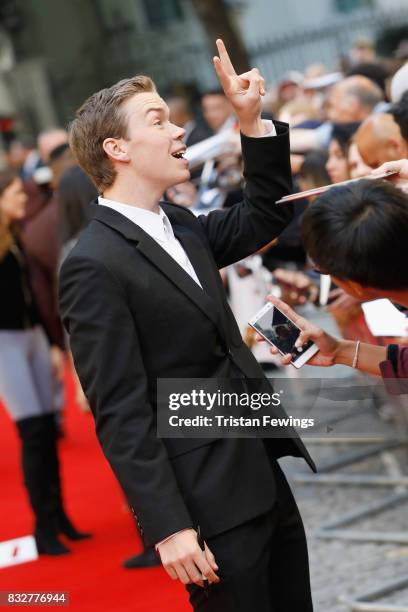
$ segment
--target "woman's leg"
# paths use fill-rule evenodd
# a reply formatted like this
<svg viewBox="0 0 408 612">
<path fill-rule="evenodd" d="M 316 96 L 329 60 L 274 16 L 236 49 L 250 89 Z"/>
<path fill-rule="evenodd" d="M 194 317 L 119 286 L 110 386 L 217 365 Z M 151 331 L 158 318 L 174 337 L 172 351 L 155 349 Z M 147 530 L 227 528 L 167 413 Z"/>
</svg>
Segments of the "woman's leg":
<svg viewBox="0 0 408 612">
<path fill-rule="evenodd" d="M 47 439 L 49 435 L 47 421 L 43 413 L 43 408 L 33 379 L 29 354 L 32 341 L 32 330 L 14 332 L 0 331 L 0 396 L 4 401 L 7 410 L 16 424 L 21 440 L 21 462 L 25 485 L 35 517 L 35 536 L 39 552 L 46 552 L 52 554 L 62 554 L 70 551 L 57 540 L 57 532 L 55 503 L 50 494 L 50 480 L 47 474 L 49 462 L 49 452 L 47 446 Z"/>
<path fill-rule="evenodd" d="M 29 358 L 29 347 L 31 330 L 21 331 L 2 331 L 0 333 L 0 397 L 4 401 L 6 409 L 13 421 L 34 416 L 39 416 L 44 412 L 32 376 Z"/>
<path fill-rule="evenodd" d="M 72 540 L 85 539 L 91 537 L 91 533 L 81 532 L 76 529 L 68 517 L 64 509 L 58 452 L 58 442 L 57 409 L 55 403 L 53 381 L 50 357 L 50 347 L 42 328 L 35 328 L 30 348 L 30 359 L 32 366 L 33 378 L 45 412 L 44 419 L 47 433 L 44 442 L 47 459 L 46 475 L 49 486 L 49 495 L 54 504 L 57 530 Z"/>
</svg>

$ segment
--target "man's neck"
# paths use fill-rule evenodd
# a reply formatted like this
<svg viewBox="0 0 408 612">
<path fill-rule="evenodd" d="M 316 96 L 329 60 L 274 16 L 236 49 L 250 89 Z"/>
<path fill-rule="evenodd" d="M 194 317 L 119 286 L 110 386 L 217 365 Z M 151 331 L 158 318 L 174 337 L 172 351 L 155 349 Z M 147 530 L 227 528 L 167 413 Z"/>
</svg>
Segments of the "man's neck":
<svg viewBox="0 0 408 612">
<path fill-rule="evenodd" d="M 118 178 L 112 186 L 104 190 L 103 197 L 113 201 L 158 213 L 159 211 L 159 202 L 163 194 L 162 188 L 155 188 L 150 185 L 148 186 L 139 181 L 132 180 L 126 181 L 127 180 L 119 181 Z"/>
</svg>

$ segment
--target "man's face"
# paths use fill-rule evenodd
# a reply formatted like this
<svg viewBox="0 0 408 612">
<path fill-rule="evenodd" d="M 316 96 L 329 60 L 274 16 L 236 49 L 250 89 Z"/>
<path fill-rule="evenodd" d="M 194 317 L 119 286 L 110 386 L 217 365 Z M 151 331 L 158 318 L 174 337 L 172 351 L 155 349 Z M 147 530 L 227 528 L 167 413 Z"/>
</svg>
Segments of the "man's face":
<svg viewBox="0 0 408 612">
<path fill-rule="evenodd" d="M 209 127 L 214 131 L 218 131 L 230 116 L 232 113 L 231 105 L 225 96 L 221 94 L 206 94 L 202 100 L 202 109 L 203 115 Z"/>
<path fill-rule="evenodd" d="M 125 102 L 122 108 L 127 124 L 127 134 L 125 138 L 120 139 L 121 146 L 126 153 L 128 162 L 134 171 L 135 178 L 140 178 L 146 183 L 151 183 L 154 188 L 161 187 L 163 191 L 173 185 L 186 181 L 190 176 L 188 161 L 181 157 L 186 148 L 182 141 L 185 132 L 183 128 L 176 126 L 169 121 L 169 110 L 163 99 L 155 92 L 145 92 L 137 94 Z"/>
<path fill-rule="evenodd" d="M 345 123 L 359 120 L 360 105 L 356 97 L 347 94 L 343 86 L 343 82 L 333 86 L 328 97 L 327 114 L 328 120 L 334 123 Z"/>
</svg>

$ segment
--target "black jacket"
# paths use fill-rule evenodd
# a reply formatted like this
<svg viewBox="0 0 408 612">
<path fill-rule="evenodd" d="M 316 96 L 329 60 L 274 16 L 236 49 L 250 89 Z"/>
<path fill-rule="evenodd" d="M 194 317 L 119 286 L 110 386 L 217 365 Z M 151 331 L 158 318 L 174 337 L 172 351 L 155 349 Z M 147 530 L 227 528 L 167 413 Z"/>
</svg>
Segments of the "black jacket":
<svg viewBox="0 0 408 612">
<path fill-rule="evenodd" d="M 95 216 L 64 263 L 60 280 L 60 308 L 63 321 L 69 334 L 76 369 L 95 418 L 97 435 L 107 458 L 137 516 L 142 535 L 148 546 L 183 528 L 199 524 L 206 538 L 246 521 L 270 509 L 275 502 L 275 490 L 270 458 L 290 454 L 305 457 L 313 469 L 313 463 L 299 439 L 272 440 L 250 439 L 159 439 L 156 434 L 156 378 L 197 378 L 231 374 L 231 363 L 249 378 L 264 378 L 263 372 L 242 339 L 226 298 L 218 270 L 254 252 L 277 236 L 291 219 L 292 212 L 289 206 L 275 206 L 273 202 L 291 190 L 288 129 L 286 125 L 276 123 L 278 136 L 256 139 L 242 136 L 246 184 L 244 201 L 230 209 L 197 218 L 185 208 L 166 203 L 162 205 L 200 280 L 203 289 L 143 230 L 116 211 L 102 206 L 95 206 Z"/>
<path fill-rule="evenodd" d="M 8 251 L 0 260 L 0 330 L 18 330 L 29 329 L 40 323 L 40 319 L 37 306 L 34 297 L 32 289 L 26 256 L 19 240 L 16 239 L 13 245 Z"/>
</svg>

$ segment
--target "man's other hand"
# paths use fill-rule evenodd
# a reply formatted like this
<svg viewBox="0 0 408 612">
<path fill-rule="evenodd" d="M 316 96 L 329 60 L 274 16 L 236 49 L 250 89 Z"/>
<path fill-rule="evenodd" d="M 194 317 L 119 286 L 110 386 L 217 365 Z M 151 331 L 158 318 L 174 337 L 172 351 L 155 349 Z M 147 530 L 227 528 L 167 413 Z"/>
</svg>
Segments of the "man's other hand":
<svg viewBox="0 0 408 612">
<path fill-rule="evenodd" d="M 203 578 L 208 580 L 209 583 L 216 583 L 220 581 L 219 577 L 215 573 L 218 568 L 214 556 L 206 544 L 205 547 L 205 552 L 200 549 L 197 538 L 197 532 L 193 529 L 186 529 L 178 533 L 158 546 L 158 551 L 160 555 L 161 561 L 166 571 L 173 580 L 179 580 L 184 584 L 189 584 L 194 583 L 202 587 L 203 585 Z"/>
<path fill-rule="evenodd" d="M 240 122 L 240 129 L 246 136 L 257 137 L 265 135 L 265 130 L 261 118 L 261 96 L 265 95 L 265 81 L 257 68 L 251 70 L 240 75 L 237 75 L 224 44 L 222 40 L 218 39 L 216 43 L 219 55 L 213 58 L 215 68 L 221 85 L 227 98 L 228 98 Z"/>
</svg>

